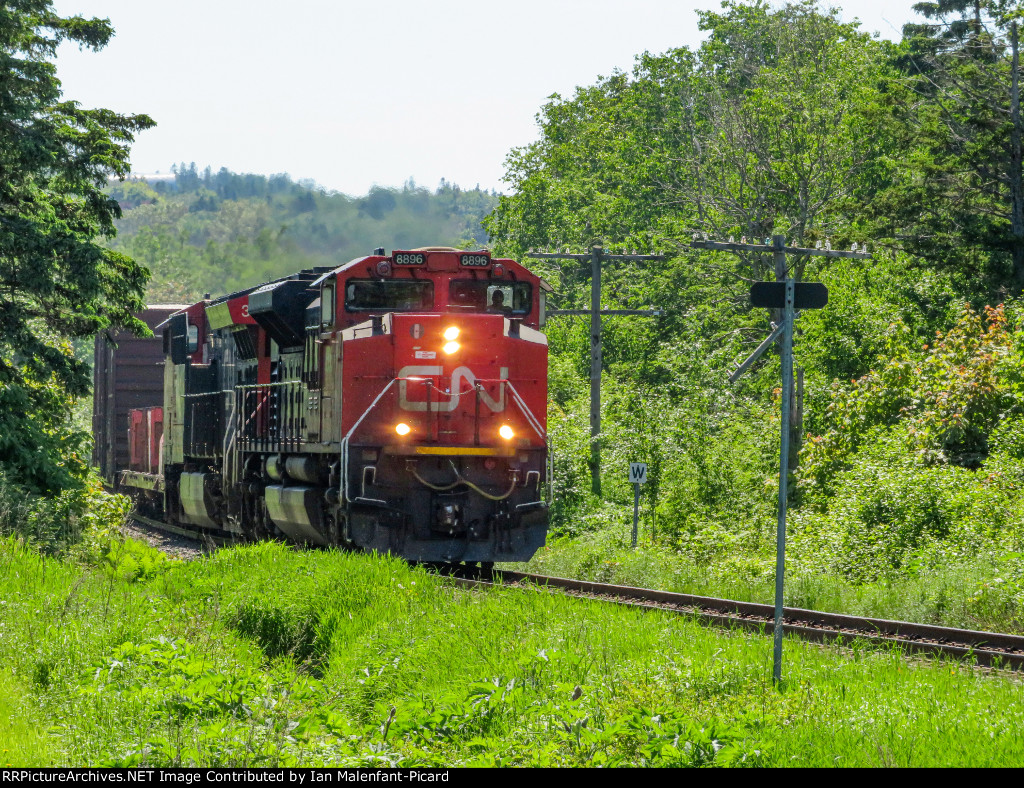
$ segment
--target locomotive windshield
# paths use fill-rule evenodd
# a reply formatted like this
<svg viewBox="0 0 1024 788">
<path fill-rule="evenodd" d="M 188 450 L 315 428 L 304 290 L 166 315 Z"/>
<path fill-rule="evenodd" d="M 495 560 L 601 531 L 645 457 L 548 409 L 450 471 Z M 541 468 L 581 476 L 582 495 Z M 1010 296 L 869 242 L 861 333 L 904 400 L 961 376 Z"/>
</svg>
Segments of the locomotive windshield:
<svg viewBox="0 0 1024 788">
<path fill-rule="evenodd" d="M 395 279 L 391 280 L 349 280 L 346 287 L 345 306 L 347 311 L 372 311 L 381 312 L 427 310 L 433 309 L 434 299 L 433 281 L 427 280 Z"/>
<path fill-rule="evenodd" d="M 525 282 L 497 282 L 493 280 L 455 279 L 450 282 L 449 293 L 450 306 L 468 307 L 481 312 L 497 312 L 509 315 L 526 315 L 530 310 L 532 299 L 532 286 Z"/>
</svg>

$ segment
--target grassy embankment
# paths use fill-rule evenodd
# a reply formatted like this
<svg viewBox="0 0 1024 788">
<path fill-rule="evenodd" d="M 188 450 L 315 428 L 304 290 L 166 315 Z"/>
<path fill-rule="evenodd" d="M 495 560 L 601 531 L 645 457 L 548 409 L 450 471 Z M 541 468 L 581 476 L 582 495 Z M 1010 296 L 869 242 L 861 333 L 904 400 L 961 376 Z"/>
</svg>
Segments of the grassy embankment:
<svg viewBox="0 0 1024 788">
<path fill-rule="evenodd" d="M 1017 734 L 1024 719 L 1024 689 L 1018 681 L 946 663 L 909 663 L 896 654 L 825 649 L 797 642 L 786 643 L 786 686 L 779 692 L 770 685 L 770 641 L 765 637 L 708 630 L 684 618 L 508 589 L 468 593 L 396 561 L 325 552 L 297 552 L 272 544 L 222 551 L 210 558 L 187 563 L 164 561 L 135 545 L 90 569 L 47 559 L 8 539 L 0 544 L 0 659 L 6 668 L 0 687 L 0 708 L 17 723 L 4 726 L 6 757 L 17 764 L 594 765 L 1021 765 L 1024 745 Z"/>
</svg>

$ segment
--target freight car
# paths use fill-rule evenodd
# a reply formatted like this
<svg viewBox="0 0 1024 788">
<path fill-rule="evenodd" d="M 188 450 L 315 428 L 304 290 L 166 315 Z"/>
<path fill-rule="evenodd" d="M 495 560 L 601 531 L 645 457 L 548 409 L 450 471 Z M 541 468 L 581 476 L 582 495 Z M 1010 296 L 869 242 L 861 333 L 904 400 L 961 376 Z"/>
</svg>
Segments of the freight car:
<svg viewBox="0 0 1024 788">
<path fill-rule="evenodd" d="M 313 268 L 260 286 L 173 310 L 159 326 L 163 383 L 159 397 L 122 411 L 98 396 L 94 421 L 98 455 L 111 457 L 105 469 L 114 487 L 132 494 L 141 510 L 177 526 L 233 534 L 242 539 L 283 538 L 302 544 L 335 545 L 389 553 L 411 560 L 446 564 L 528 560 L 545 541 L 552 478 L 546 432 L 547 342 L 542 332 L 547 284 L 513 259 L 493 259 L 489 252 L 432 247 L 385 254 L 384 248 L 336 268 Z M 110 418 L 125 432 L 124 451 L 111 450 Z"/>
<path fill-rule="evenodd" d="M 137 443 L 130 443 L 129 426 L 134 410 L 161 404 L 163 399 L 164 360 L 161 339 L 141 338 L 123 331 L 98 337 L 94 350 L 94 389 L 92 427 L 94 436 L 92 462 L 109 486 L 118 487 L 124 469 L 140 470 L 144 466 L 138 459 L 143 448 L 137 444 L 141 436 L 137 432 L 132 436 Z M 138 316 L 152 330 L 156 330 L 173 314 L 185 309 L 185 305 L 151 305 Z"/>
</svg>

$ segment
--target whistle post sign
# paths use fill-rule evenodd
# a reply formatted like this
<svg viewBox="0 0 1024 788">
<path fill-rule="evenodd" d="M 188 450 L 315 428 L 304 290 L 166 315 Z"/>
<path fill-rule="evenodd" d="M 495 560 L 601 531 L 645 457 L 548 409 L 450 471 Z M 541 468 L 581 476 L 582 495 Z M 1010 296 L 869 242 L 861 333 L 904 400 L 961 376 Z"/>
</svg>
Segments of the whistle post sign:
<svg viewBox="0 0 1024 788">
<path fill-rule="evenodd" d="M 634 486 L 634 514 L 632 534 L 632 547 L 635 549 L 637 545 L 638 535 L 638 523 L 639 505 L 640 485 L 646 483 L 647 479 L 647 463 L 630 463 L 629 480 Z"/>
</svg>

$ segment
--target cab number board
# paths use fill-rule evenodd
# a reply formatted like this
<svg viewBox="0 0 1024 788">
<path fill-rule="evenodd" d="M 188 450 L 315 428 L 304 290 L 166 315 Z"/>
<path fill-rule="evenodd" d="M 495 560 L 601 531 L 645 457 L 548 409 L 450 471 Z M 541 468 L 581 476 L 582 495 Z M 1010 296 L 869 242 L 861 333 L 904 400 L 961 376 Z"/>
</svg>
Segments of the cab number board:
<svg viewBox="0 0 1024 788">
<path fill-rule="evenodd" d="M 425 255 L 421 253 L 398 253 L 393 256 L 393 261 L 396 266 L 411 265 L 421 265 L 425 264 Z"/>
<path fill-rule="evenodd" d="M 466 254 L 460 256 L 460 263 L 462 266 L 481 267 L 487 267 L 490 263 L 490 259 L 487 255 L 475 254 Z"/>
</svg>

